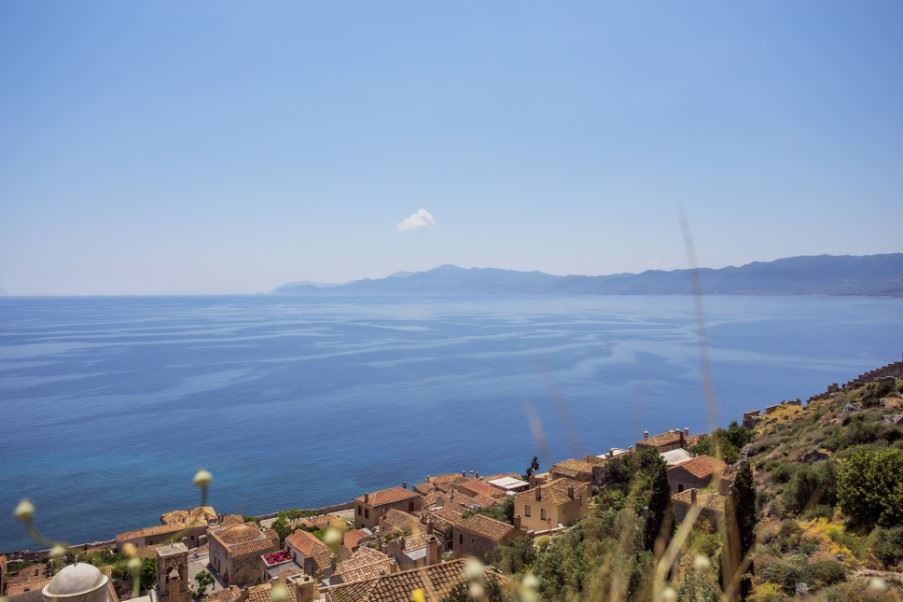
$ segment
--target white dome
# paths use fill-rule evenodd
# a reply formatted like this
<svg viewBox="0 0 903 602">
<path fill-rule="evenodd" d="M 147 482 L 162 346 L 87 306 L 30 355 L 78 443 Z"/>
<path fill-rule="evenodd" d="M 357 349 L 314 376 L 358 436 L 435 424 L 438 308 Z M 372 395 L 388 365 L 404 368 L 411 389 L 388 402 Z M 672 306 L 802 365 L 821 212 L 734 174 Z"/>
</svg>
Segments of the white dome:
<svg viewBox="0 0 903 602">
<path fill-rule="evenodd" d="M 45 589 L 45 593 L 55 597 L 64 597 L 87 593 L 105 584 L 107 579 L 96 566 L 86 563 L 76 563 L 65 567 L 55 575 Z"/>
</svg>

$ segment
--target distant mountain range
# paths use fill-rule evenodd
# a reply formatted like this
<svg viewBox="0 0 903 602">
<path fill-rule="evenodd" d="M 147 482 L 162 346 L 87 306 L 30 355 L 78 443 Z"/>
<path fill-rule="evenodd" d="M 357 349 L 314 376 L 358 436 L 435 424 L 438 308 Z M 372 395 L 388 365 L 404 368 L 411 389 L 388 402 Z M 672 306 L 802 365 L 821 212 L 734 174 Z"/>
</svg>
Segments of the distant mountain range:
<svg viewBox="0 0 903 602">
<path fill-rule="evenodd" d="M 626 294 L 689 294 L 694 292 L 692 270 L 651 270 L 636 274 L 616 274 L 604 276 L 558 276 L 535 271 L 525 272 L 492 268 L 463 268 L 452 265 L 444 265 L 430 270 L 419 272 L 401 272 L 381 279 L 363 279 L 337 285 L 325 285 L 308 282 L 289 283 L 276 289 L 275 294 L 296 294 L 322 292 L 403 293 L 429 292 L 435 293 Z M 903 295 L 903 253 L 861 256 L 801 256 L 716 269 L 702 268 L 697 270 L 700 291 L 706 294 L 874 295 Z"/>
</svg>

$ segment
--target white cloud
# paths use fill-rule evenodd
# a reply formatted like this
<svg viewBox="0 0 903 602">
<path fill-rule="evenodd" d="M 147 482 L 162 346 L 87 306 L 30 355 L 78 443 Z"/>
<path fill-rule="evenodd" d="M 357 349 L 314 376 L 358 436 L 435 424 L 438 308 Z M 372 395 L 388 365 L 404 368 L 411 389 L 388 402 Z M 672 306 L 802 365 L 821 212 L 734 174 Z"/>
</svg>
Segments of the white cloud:
<svg viewBox="0 0 903 602">
<path fill-rule="evenodd" d="M 421 208 L 413 214 L 399 222 L 396 227 L 398 231 L 414 230 L 429 227 L 435 225 L 435 220 L 431 214 L 426 210 Z"/>
</svg>

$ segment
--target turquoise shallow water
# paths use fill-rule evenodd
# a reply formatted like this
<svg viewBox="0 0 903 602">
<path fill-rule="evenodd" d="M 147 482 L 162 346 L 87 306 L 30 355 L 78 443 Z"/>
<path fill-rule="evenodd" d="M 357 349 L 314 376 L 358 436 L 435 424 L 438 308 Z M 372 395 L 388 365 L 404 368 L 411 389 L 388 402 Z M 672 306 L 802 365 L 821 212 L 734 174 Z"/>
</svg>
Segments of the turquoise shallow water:
<svg viewBox="0 0 903 602">
<path fill-rule="evenodd" d="M 468 469 L 481 471 L 522 470 L 536 452 L 545 467 L 552 460 L 629 445 L 645 429 L 708 428 L 690 297 L 488 296 L 306 296 L 0 299 L 0 550 L 34 546 L 9 515 L 18 498 L 29 496 L 38 507 L 38 524 L 49 536 L 74 543 L 110 537 L 118 531 L 156 523 L 161 512 L 196 502 L 191 476 L 202 465 L 216 475 L 210 499 L 218 510 L 253 513 L 343 501 L 367 489 L 420 480 L 427 474 Z M 704 299 L 720 422 L 739 417 L 744 410 L 822 391 L 827 384 L 899 358 L 903 345 L 903 299 L 712 296 Z M 541 423 L 541 442 L 530 429 L 531 414 Z"/>
</svg>

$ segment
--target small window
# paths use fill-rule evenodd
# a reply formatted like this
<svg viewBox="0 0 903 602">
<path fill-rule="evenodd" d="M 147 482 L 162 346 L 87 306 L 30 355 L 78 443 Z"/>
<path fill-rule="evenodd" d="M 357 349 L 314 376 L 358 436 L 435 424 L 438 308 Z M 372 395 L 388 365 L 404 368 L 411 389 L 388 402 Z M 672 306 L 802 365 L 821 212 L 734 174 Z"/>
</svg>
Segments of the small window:
<svg viewBox="0 0 903 602">
<path fill-rule="evenodd" d="M 546 520 L 547 518 L 546 512 L 545 508 L 541 508 L 540 511 L 540 516 L 541 520 Z"/>
<path fill-rule="evenodd" d="M 463 544 L 463 535 L 461 534 L 459 534 L 459 544 Z"/>
<path fill-rule="evenodd" d="M 408 505 L 408 508 L 409 512 L 413 512 L 414 510 L 414 502 L 412 501 L 410 501 Z"/>
<path fill-rule="evenodd" d="M 684 489 L 684 485 L 682 484 L 678 484 L 678 492 L 682 492 Z"/>
<path fill-rule="evenodd" d="M 369 519 L 369 510 L 367 509 L 364 510 L 364 515 L 365 519 Z"/>
<path fill-rule="evenodd" d="M 531 515 L 531 506 L 529 505 L 525 505 L 524 514 L 525 517 L 530 517 Z"/>
<path fill-rule="evenodd" d="M 362 513 L 362 508 L 363 507 L 359 506 L 357 508 L 357 514 L 359 517 Z"/>
</svg>

